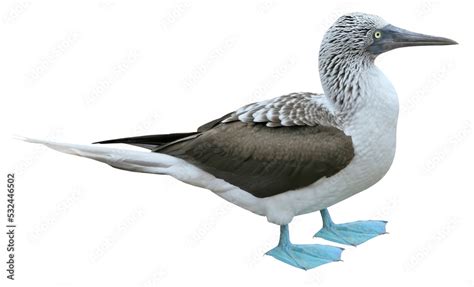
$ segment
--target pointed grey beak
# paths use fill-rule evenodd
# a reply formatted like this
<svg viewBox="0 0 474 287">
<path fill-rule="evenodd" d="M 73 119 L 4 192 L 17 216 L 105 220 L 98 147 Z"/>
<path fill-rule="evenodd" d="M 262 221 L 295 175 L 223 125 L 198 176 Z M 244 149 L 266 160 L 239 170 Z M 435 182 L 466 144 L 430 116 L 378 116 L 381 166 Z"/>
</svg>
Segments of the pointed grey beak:
<svg viewBox="0 0 474 287">
<path fill-rule="evenodd" d="M 442 45 L 451 45 L 458 44 L 457 42 L 447 38 L 433 36 L 416 33 L 396 27 L 392 25 L 386 25 L 383 29 L 379 30 L 380 34 L 379 38 L 374 37 L 374 41 L 368 48 L 369 51 L 376 55 L 398 48 L 404 47 L 415 46 Z"/>
</svg>

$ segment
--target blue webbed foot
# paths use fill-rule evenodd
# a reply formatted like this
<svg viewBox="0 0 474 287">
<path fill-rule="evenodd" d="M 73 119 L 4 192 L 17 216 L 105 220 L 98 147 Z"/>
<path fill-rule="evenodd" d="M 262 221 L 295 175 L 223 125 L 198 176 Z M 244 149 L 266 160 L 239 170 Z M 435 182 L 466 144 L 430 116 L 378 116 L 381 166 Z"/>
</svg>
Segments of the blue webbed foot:
<svg viewBox="0 0 474 287">
<path fill-rule="evenodd" d="M 323 228 L 313 236 L 323 238 L 330 241 L 348 245 L 352 245 L 355 246 L 365 242 L 379 235 L 387 233 L 385 227 L 387 222 L 376 220 L 358 221 L 340 224 L 335 224 L 331 219 L 327 209 L 322 209 L 321 213 L 323 220 Z"/>
<path fill-rule="evenodd" d="M 306 270 L 328 263 L 336 261 L 341 261 L 341 254 L 343 250 L 342 248 L 325 245 L 313 244 L 292 244 L 289 239 L 288 225 L 282 225 L 281 227 L 280 240 L 279 245 L 267 252 L 266 255 L 269 255 L 283 262 L 298 268 Z"/>
</svg>

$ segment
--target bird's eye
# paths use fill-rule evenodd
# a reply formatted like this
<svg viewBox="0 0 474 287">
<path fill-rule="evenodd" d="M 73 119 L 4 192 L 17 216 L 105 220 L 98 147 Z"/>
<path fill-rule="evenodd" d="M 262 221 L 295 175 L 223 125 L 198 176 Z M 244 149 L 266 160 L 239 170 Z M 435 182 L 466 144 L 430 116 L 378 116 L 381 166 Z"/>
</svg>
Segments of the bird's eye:
<svg viewBox="0 0 474 287">
<path fill-rule="evenodd" d="M 377 39 L 381 38 L 382 34 L 380 31 L 376 31 L 374 34 L 374 37 Z"/>
</svg>

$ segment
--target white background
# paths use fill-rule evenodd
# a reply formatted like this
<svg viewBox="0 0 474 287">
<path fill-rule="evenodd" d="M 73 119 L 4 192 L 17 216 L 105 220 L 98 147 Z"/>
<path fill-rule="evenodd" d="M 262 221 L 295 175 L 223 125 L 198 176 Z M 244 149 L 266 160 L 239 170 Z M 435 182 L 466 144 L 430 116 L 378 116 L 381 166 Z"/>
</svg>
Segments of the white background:
<svg viewBox="0 0 474 287">
<path fill-rule="evenodd" d="M 193 285 L 254 286 L 420 286 L 474 286 L 473 265 L 473 152 L 472 14 L 465 1 L 412 1 L 408 3 L 373 1 L 235 1 L 231 4 L 223 1 L 111 1 L 1 1 L 0 8 L 0 92 L 2 97 L 1 128 L 1 180 L 6 182 L 6 173 L 16 172 L 16 281 L 6 280 L 6 248 L 5 223 L 6 191 L 3 183 L 0 195 L 0 261 L 1 285 L 32 286 L 186 286 Z M 459 46 L 406 48 L 387 53 L 377 60 L 378 65 L 392 81 L 400 97 L 401 110 L 399 122 L 397 155 L 390 171 L 376 186 L 331 208 L 334 221 L 341 222 L 368 219 L 387 219 L 390 234 L 376 238 L 356 248 L 346 247 L 342 261 L 304 272 L 262 254 L 277 244 L 279 228 L 266 220 L 230 204 L 207 191 L 183 184 L 169 177 L 126 172 L 89 160 L 62 154 L 42 147 L 13 140 L 13 134 L 76 143 L 85 143 L 112 138 L 148 134 L 192 131 L 202 124 L 248 103 L 298 91 L 322 92 L 317 69 L 317 55 L 322 35 L 330 24 L 343 13 L 360 11 L 378 14 L 393 24 L 410 30 L 452 38 L 459 42 Z M 316 213 L 295 218 L 290 227 L 293 241 L 299 243 L 325 242 L 311 237 L 321 226 L 320 215 Z"/>
</svg>

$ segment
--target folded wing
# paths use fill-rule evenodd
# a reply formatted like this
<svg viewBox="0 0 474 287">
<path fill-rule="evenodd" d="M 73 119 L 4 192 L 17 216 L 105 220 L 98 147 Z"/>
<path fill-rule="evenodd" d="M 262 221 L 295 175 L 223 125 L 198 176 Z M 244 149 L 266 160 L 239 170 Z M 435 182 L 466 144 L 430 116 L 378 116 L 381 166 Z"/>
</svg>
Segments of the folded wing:
<svg viewBox="0 0 474 287">
<path fill-rule="evenodd" d="M 325 98 L 320 95 L 300 93 L 280 97 L 270 100 L 248 105 L 234 112 L 201 126 L 197 132 L 135 137 L 104 141 L 98 143 L 124 143 L 144 147 L 156 152 L 181 158 L 205 171 L 238 187 L 260 198 L 267 197 L 307 186 L 324 177 L 330 177 L 348 165 L 354 155 L 351 137 L 345 134 L 337 125 L 337 119 L 323 103 Z"/>
</svg>

